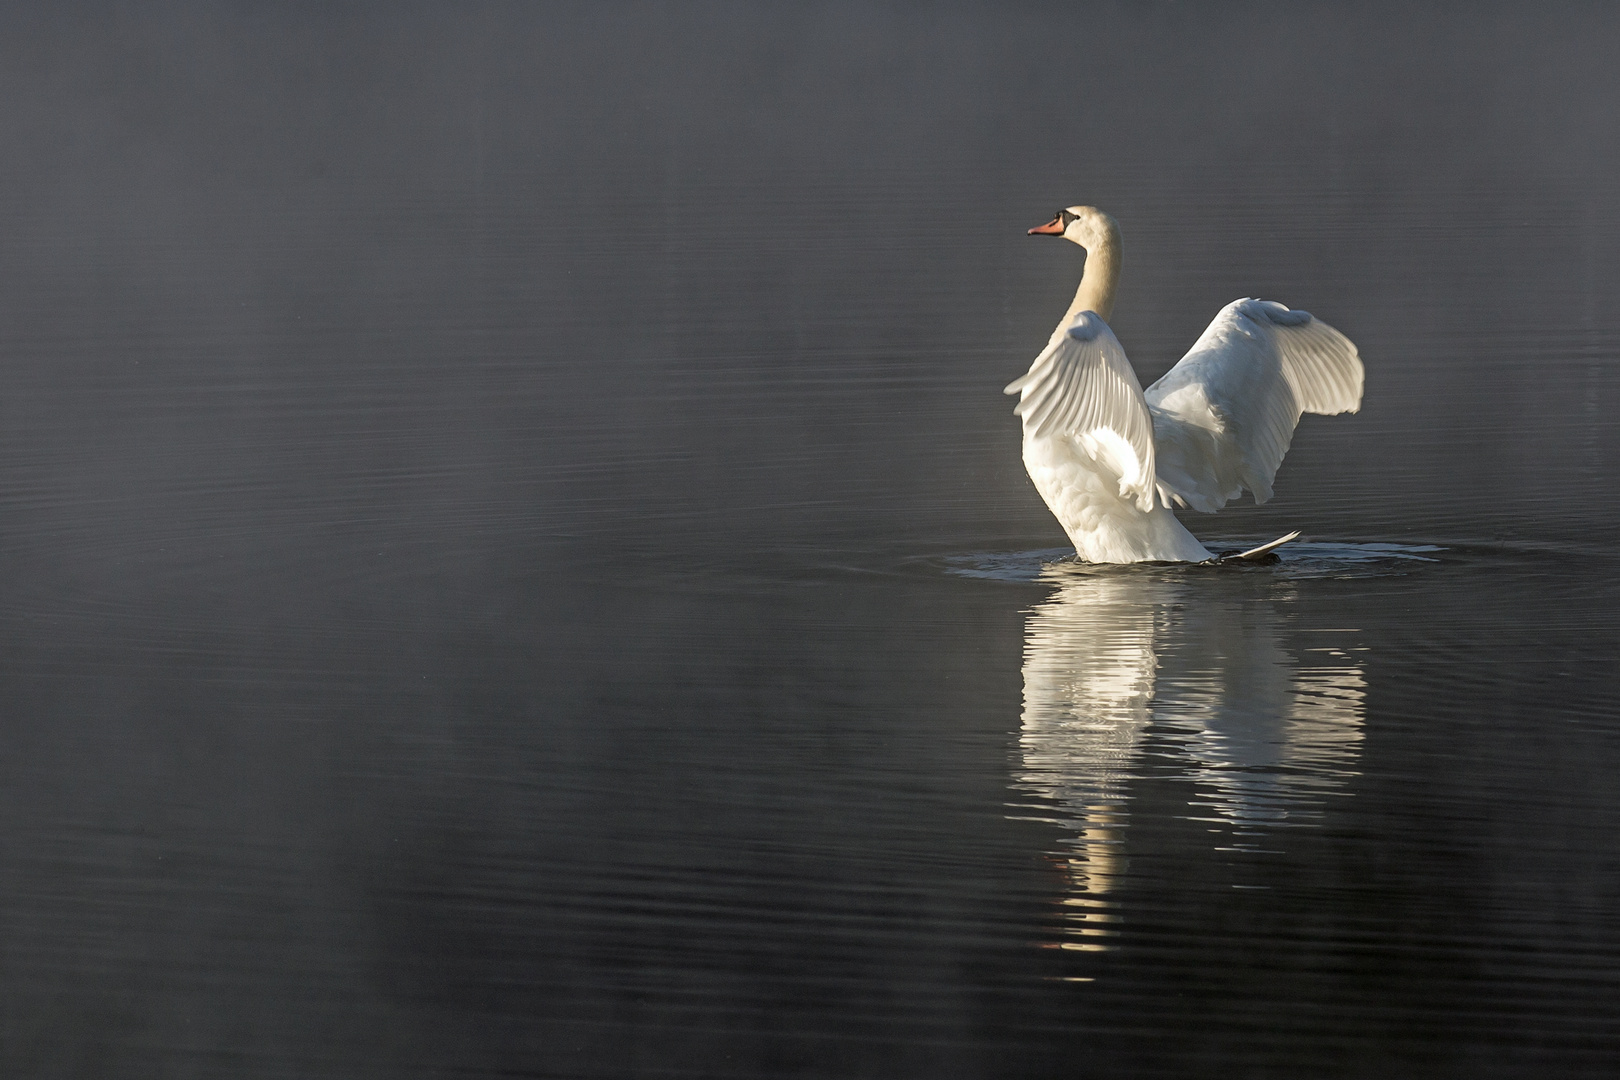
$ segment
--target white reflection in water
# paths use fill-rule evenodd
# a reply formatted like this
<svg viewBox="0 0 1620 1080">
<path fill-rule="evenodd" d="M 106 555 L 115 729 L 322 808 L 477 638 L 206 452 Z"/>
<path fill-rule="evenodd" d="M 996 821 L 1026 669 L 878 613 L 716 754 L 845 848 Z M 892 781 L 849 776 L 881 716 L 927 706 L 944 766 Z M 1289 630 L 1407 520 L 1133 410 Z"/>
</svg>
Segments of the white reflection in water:
<svg viewBox="0 0 1620 1080">
<path fill-rule="evenodd" d="M 1221 596 L 1209 578 L 1180 581 L 1137 574 L 1066 574 L 1054 569 L 1045 576 L 1062 583 L 1057 592 L 1030 612 L 1026 632 L 1019 788 L 1038 797 L 1037 814 L 1071 832 L 1062 854 L 1069 883 L 1066 949 L 1102 951 L 1118 917 L 1115 895 L 1123 872 L 1130 783 L 1140 771 L 1143 739 L 1178 763 L 1176 777 L 1190 783 L 1189 819 L 1220 823 L 1221 846 L 1254 847 L 1262 834 L 1314 821 L 1324 796 L 1342 792 L 1353 770 L 1362 734 L 1365 682 L 1354 648 L 1356 630 L 1290 628 L 1303 644 L 1291 651 L 1281 639 L 1287 594 Z"/>
</svg>

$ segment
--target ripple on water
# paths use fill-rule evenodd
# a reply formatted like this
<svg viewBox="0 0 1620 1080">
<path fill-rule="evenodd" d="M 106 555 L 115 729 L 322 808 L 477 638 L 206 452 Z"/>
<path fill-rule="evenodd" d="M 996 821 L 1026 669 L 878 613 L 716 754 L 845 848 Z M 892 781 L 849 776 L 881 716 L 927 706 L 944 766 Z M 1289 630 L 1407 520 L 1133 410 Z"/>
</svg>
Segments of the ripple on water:
<svg viewBox="0 0 1620 1080">
<path fill-rule="evenodd" d="M 1447 561 L 1444 556 L 1466 557 L 1460 549 L 1431 543 L 1413 544 L 1313 541 L 1292 543 L 1278 550 L 1278 562 L 1263 564 L 1207 564 L 1152 563 L 1117 565 L 1088 563 L 1078 559 L 1069 548 L 1052 548 L 1010 552 L 980 552 L 948 555 L 939 559 L 947 573 L 962 577 L 1016 583 L 1058 579 L 1075 574 L 1169 574 L 1181 576 L 1206 573 L 1265 572 L 1287 579 L 1318 577 L 1371 577 L 1408 573 L 1419 564 Z"/>
</svg>

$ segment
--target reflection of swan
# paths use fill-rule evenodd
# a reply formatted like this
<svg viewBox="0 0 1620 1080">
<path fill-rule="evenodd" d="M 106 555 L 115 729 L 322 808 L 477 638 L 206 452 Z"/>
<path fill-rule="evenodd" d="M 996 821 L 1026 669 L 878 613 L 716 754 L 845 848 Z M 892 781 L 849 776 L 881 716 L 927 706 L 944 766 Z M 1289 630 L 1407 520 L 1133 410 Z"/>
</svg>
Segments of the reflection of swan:
<svg viewBox="0 0 1620 1080">
<path fill-rule="evenodd" d="M 1032 611 L 1026 633 L 1021 788 L 1039 795 L 1082 829 L 1065 860 L 1072 885 L 1067 904 L 1072 937 L 1103 938 L 1113 917 L 1109 896 L 1122 869 L 1120 855 L 1128 782 L 1136 748 L 1149 721 L 1155 682 L 1155 624 L 1176 590 L 1167 583 L 1081 578 Z M 1104 947 L 1097 941 L 1069 941 L 1065 947 L 1094 950 Z"/>
<path fill-rule="evenodd" d="M 1067 948 L 1094 950 L 1106 947 L 1121 877 L 1129 791 L 1142 742 L 1149 732 L 1182 760 L 1180 775 L 1192 784 L 1193 817 L 1228 822 L 1241 835 L 1288 824 L 1308 823 L 1322 796 L 1341 788 L 1354 773 L 1365 687 L 1363 674 L 1348 652 L 1326 640 L 1304 652 L 1307 664 L 1283 647 L 1277 607 L 1245 596 L 1215 597 L 1202 589 L 1194 605 L 1186 585 L 1162 578 L 1074 575 L 1030 614 L 1026 632 L 1021 760 L 1016 786 L 1036 797 L 1038 816 L 1079 831 L 1061 857 L 1069 879 Z"/>
<path fill-rule="evenodd" d="M 1169 737 L 1180 743 L 1194 765 L 1185 776 L 1200 792 L 1197 802 L 1214 818 L 1240 825 L 1271 826 L 1300 823 L 1317 814 L 1315 797 L 1341 788 L 1360 745 L 1364 673 L 1341 648 L 1330 647 L 1306 665 L 1287 653 L 1279 640 L 1275 608 L 1267 603 L 1200 603 L 1180 612 L 1162 646 L 1164 673 L 1158 684 L 1153 719 Z"/>
<path fill-rule="evenodd" d="M 1224 307 L 1189 353 L 1144 394 L 1122 347 L 1108 325 L 1122 258 L 1119 230 L 1112 218 L 1093 207 L 1075 206 L 1030 233 L 1063 236 L 1087 250 L 1084 273 L 1073 302 L 1029 372 L 1005 389 L 1022 397 L 1015 411 L 1023 420 L 1023 458 L 1032 481 L 1084 559 L 1094 562 L 1202 561 L 1213 557 L 1171 513 L 1171 503 L 1211 513 L 1249 489 L 1257 503 L 1266 501 L 1301 414 L 1357 411 L 1362 394 L 1363 369 L 1355 346 L 1339 332 L 1307 314 L 1269 301 L 1243 299 Z"/>
</svg>

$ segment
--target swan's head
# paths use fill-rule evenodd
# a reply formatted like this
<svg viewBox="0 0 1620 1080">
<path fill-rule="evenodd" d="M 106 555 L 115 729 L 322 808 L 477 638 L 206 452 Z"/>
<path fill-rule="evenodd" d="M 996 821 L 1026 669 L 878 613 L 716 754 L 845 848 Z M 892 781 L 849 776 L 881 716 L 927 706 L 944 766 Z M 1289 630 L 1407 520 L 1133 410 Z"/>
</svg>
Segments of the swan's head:
<svg viewBox="0 0 1620 1080">
<path fill-rule="evenodd" d="M 1047 235 L 1060 236 L 1073 242 L 1090 252 L 1106 245 L 1117 246 L 1119 241 L 1119 228 L 1110 216 L 1092 206 L 1073 206 L 1059 211 L 1051 222 L 1028 230 L 1028 235 Z"/>
</svg>

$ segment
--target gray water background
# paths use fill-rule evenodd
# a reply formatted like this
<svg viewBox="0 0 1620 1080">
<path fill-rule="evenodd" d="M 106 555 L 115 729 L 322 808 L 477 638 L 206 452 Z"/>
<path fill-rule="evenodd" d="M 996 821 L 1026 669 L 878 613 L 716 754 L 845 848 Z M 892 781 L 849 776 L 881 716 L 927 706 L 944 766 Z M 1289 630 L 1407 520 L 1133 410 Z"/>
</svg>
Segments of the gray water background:
<svg viewBox="0 0 1620 1080">
<path fill-rule="evenodd" d="M 576 5 L 8 5 L 0 23 L 0 905 L 0 1063 L 17 1077 L 814 1076 L 1611 1076 L 1620 1064 L 1620 750 L 1616 423 L 1620 365 L 1620 16 L 1603 5 L 1412 10 L 1406 5 Z M 1212 544 L 1308 533 L 1280 566 L 1230 572 L 1077 568 L 1023 473 L 1004 383 L 1024 370 L 1071 297 L 1082 253 L 1023 233 L 1070 203 L 1099 204 L 1122 223 L 1127 257 L 1114 325 L 1147 383 L 1171 365 L 1223 303 L 1252 294 L 1311 310 L 1359 343 L 1368 371 L 1361 414 L 1304 420 L 1269 504 L 1187 519 Z"/>
</svg>

